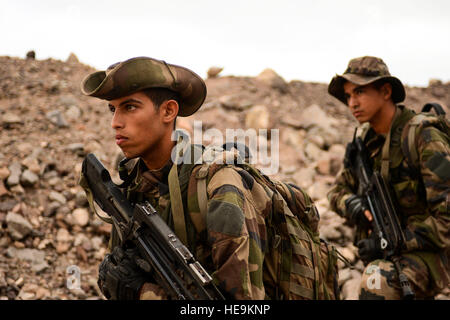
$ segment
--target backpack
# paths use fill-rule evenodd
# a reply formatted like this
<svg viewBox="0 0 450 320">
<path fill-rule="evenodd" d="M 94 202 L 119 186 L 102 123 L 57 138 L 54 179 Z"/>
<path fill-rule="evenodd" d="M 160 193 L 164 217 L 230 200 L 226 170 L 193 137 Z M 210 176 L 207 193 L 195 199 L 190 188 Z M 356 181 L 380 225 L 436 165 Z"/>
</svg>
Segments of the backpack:
<svg viewBox="0 0 450 320">
<path fill-rule="evenodd" d="M 420 178 L 420 173 L 419 160 L 418 156 L 416 136 L 418 132 L 427 127 L 434 127 L 446 135 L 446 142 L 450 144 L 450 130 L 449 121 L 445 116 L 446 114 L 441 105 L 437 103 L 427 103 L 422 108 L 420 113 L 415 113 L 413 110 L 407 109 L 407 113 L 404 116 L 403 124 L 397 128 L 396 133 L 389 132 L 385 140 L 393 143 L 400 145 L 401 153 L 406 160 L 412 178 Z M 389 151 L 391 143 L 385 143 L 382 149 L 382 157 L 381 174 L 387 180 L 389 173 Z M 364 141 L 367 134 L 370 128 L 370 124 L 366 122 L 355 131 L 355 135 L 359 136 Z M 435 113 L 430 112 L 432 108 L 435 110 Z"/>
<path fill-rule="evenodd" d="M 273 206 L 271 212 L 265 220 L 271 250 L 266 249 L 263 266 L 280 271 L 276 286 L 278 290 L 270 295 L 277 299 L 304 299 L 308 300 L 319 299 L 339 299 L 338 274 L 338 269 L 337 265 L 338 253 L 336 248 L 320 238 L 318 229 L 319 219 L 319 214 L 312 200 L 305 191 L 297 186 L 272 179 L 248 163 L 250 157 L 247 146 L 225 144 L 222 148 L 191 145 L 191 151 L 196 149 L 202 153 L 202 157 L 205 161 L 200 164 L 195 164 L 195 160 L 187 164 L 182 163 L 179 176 L 174 165 L 168 179 L 174 225 L 174 230 L 181 239 L 187 239 L 182 200 L 186 194 L 190 177 L 195 167 L 195 176 L 197 183 L 198 206 L 204 222 L 206 218 L 208 196 L 207 191 L 207 183 L 218 170 L 216 166 L 211 166 L 216 156 L 222 157 L 233 148 L 240 151 L 244 150 L 244 156 L 238 155 L 231 167 L 238 171 L 243 170 L 252 177 L 259 184 L 271 191 Z M 234 155 L 243 153 L 233 153 Z"/>
<path fill-rule="evenodd" d="M 422 108 L 421 112 L 412 117 L 403 129 L 401 137 L 401 148 L 409 167 L 416 177 L 420 175 L 420 171 L 416 139 L 416 135 L 418 131 L 426 127 L 433 126 L 445 134 L 447 143 L 448 145 L 450 142 L 450 128 L 449 121 L 445 116 L 447 115 L 440 104 L 436 103 L 427 103 Z M 435 114 L 431 113 L 431 109 L 435 109 Z"/>
</svg>

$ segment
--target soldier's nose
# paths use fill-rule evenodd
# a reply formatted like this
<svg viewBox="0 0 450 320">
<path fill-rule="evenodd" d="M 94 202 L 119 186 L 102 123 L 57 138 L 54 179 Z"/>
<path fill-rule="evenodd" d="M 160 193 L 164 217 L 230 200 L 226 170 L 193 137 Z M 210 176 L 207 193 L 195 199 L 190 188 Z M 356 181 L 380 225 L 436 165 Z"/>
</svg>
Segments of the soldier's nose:
<svg viewBox="0 0 450 320">
<path fill-rule="evenodd" d="M 358 103 L 355 98 L 351 97 L 348 100 L 348 104 L 349 108 L 354 109 L 356 109 L 358 107 Z"/>
<path fill-rule="evenodd" d="M 115 129 L 123 128 L 124 124 L 124 123 L 121 118 L 118 114 L 117 111 L 113 116 L 111 122 L 111 126 L 114 130 Z"/>
</svg>

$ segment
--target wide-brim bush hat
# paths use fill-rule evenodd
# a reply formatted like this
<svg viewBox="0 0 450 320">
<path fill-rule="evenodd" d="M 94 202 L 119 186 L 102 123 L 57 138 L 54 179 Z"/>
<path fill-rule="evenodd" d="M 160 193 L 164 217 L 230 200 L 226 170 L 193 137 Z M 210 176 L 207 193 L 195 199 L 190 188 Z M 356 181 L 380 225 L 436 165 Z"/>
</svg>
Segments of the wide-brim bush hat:
<svg viewBox="0 0 450 320">
<path fill-rule="evenodd" d="M 179 97 L 179 116 L 188 116 L 196 112 L 205 100 L 207 92 L 206 85 L 203 79 L 194 72 L 184 67 L 166 63 L 165 61 L 146 57 L 136 57 L 125 61 L 114 64 L 104 71 L 98 71 L 90 74 L 81 82 L 81 90 L 84 95 L 95 97 L 106 100 L 111 100 L 123 97 L 148 88 L 166 88 L 178 93 Z"/>
</svg>

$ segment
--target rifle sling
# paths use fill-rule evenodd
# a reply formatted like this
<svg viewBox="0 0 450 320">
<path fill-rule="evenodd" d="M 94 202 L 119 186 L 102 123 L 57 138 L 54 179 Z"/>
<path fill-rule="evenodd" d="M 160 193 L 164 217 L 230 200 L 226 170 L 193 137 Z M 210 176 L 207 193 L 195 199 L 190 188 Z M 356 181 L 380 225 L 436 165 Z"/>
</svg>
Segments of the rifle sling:
<svg viewBox="0 0 450 320">
<path fill-rule="evenodd" d="M 97 211 L 95 205 L 95 203 L 92 192 L 90 188 L 86 178 L 83 173 L 81 173 L 79 183 L 81 187 L 85 190 L 87 199 L 90 207 L 92 211 L 96 214 L 98 218 L 105 222 L 109 224 L 113 224 L 113 220 L 109 217 L 100 215 Z"/>
<path fill-rule="evenodd" d="M 187 246 L 187 234 L 185 218 L 182 198 L 181 191 L 178 174 L 178 166 L 177 164 L 184 153 L 183 147 L 180 143 L 182 139 L 180 137 L 176 146 L 176 158 L 169 173 L 168 178 L 169 189 L 171 208 L 174 226 L 175 233 L 179 238 L 183 244 Z"/>
</svg>

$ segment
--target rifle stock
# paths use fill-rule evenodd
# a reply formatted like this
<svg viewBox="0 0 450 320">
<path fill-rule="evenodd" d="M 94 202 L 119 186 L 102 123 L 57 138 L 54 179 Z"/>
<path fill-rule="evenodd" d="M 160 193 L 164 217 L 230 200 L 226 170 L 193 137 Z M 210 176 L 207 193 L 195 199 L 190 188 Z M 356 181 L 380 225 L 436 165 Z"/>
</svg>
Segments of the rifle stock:
<svg viewBox="0 0 450 320">
<path fill-rule="evenodd" d="M 104 212 L 108 214 L 112 220 L 120 239 L 122 245 L 129 240 L 136 245 L 143 260 L 139 264 L 142 269 L 148 272 L 152 270 L 156 280 L 173 298 L 183 300 L 192 300 L 196 299 L 207 300 L 221 300 L 225 298 L 214 284 L 211 277 L 167 225 L 149 202 L 139 203 L 133 206 L 122 193 L 118 186 L 112 181 L 109 172 L 93 153 L 87 155 L 82 164 L 82 175 L 86 180 L 94 200 Z M 178 275 L 181 271 L 183 276 Z"/>
</svg>

